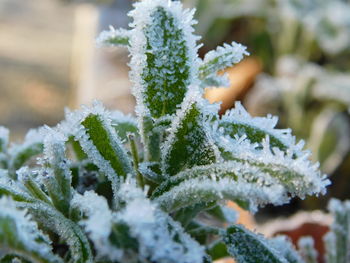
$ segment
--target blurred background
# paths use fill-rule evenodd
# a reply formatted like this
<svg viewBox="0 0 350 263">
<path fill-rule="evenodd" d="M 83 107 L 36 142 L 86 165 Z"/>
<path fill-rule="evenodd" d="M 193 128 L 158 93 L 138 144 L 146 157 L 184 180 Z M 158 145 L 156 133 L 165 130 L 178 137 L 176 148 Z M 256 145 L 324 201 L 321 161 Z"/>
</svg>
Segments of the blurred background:
<svg viewBox="0 0 350 263">
<path fill-rule="evenodd" d="M 320 162 L 321 170 L 329 175 L 332 182 L 326 197 L 296 200 L 288 206 L 263 209 L 256 217 L 247 219 L 264 223 L 266 219 L 275 218 L 282 215 L 288 216 L 300 210 L 325 209 L 325 205 L 330 196 L 342 199 L 350 198 L 350 119 L 349 115 L 350 101 L 350 0 L 183 0 L 184 6 L 197 8 L 196 18 L 199 22 L 196 26 L 196 33 L 202 36 L 203 47 L 200 51 L 200 56 L 224 42 L 239 42 L 247 46 L 251 56 L 232 68 L 226 70 L 231 80 L 231 88 L 215 88 L 207 90 L 206 97 L 212 102 L 223 101 L 221 113 L 233 106 L 234 100 L 241 100 L 252 115 L 259 116 L 269 113 L 280 116 L 279 128 L 291 128 L 298 139 L 305 139 L 307 148 L 312 150 L 314 160 Z M 130 21 L 126 14 L 132 4 L 132 0 L 102 0 L 98 1 L 40 0 L 33 1 L 11 0 L 0 0 L 0 125 L 10 127 L 13 140 L 21 138 L 28 129 L 44 124 L 53 125 L 62 119 L 65 105 L 76 109 L 81 103 L 88 104 L 95 98 L 101 100 L 110 108 L 117 108 L 127 113 L 133 111 L 134 100 L 130 93 L 130 83 L 128 79 L 128 55 L 125 49 L 99 49 L 95 47 L 95 37 L 103 30 L 107 30 L 109 25 L 126 28 Z"/>
</svg>

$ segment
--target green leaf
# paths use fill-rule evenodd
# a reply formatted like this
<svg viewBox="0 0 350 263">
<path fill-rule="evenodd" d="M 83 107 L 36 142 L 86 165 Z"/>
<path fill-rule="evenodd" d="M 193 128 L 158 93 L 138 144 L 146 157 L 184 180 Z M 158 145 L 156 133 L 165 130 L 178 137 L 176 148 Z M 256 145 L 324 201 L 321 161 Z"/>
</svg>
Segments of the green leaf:
<svg viewBox="0 0 350 263">
<path fill-rule="evenodd" d="M 230 255 L 227 250 L 225 243 L 224 244 L 221 240 L 217 241 L 212 244 L 207 248 L 207 252 L 211 257 L 214 260 L 220 259 L 225 257 L 229 257 Z"/>
<path fill-rule="evenodd" d="M 44 164 L 46 167 L 45 171 L 47 174 L 44 178 L 45 184 L 49 194 L 56 208 L 60 211 L 67 216 L 69 213 L 69 209 L 71 198 L 71 188 L 72 176 L 68 161 L 65 155 L 67 138 L 63 134 L 52 129 L 49 129 L 44 140 Z"/>
<path fill-rule="evenodd" d="M 310 236 L 306 236 L 308 237 L 303 237 L 298 240 L 298 246 L 299 250 L 298 251 L 305 263 L 317 263 L 318 261 L 317 259 L 318 253 L 315 248 L 314 245 L 314 239 Z M 332 261 L 328 261 L 326 262 L 330 262 Z"/>
<path fill-rule="evenodd" d="M 17 203 L 17 207 L 23 208 L 28 210 L 28 211 L 33 217 L 45 230 L 54 232 L 62 238 L 62 240 L 66 242 L 69 247 L 71 254 L 73 263 L 92 263 L 93 261 L 92 253 L 89 242 L 86 236 L 80 227 L 72 221 L 67 218 L 61 213 L 51 206 L 39 201 L 34 203 L 23 203 L 21 202 Z"/>
<path fill-rule="evenodd" d="M 181 108 L 178 112 L 170 128 L 170 133 L 167 139 L 162 146 L 162 168 L 163 174 L 172 176 L 181 171 L 197 165 L 203 165 L 212 163 L 217 161 L 218 151 L 212 140 L 209 132 L 209 128 L 206 123 L 206 118 L 207 118 L 203 112 L 206 105 L 201 105 L 200 95 L 194 92 L 188 95 L 184 101 Z"/>
<path fill-rule="evenodd" d="M 126 177 L 127 174 L 132 173 L 132 167 L 130 159 L 125 150 L 120 140 L 116 134 L 112 126 L 104 119 L 103 115 L 92 113 L 85 117 L 81 124 L 85 128 L 85 132 L 89 139 L 89 142 L 85 141 L 84 138 L 80 138 L 80 142 L 85 152 L 94 163 L 94 164 L 100 168 L 102 172 L 106 174 L 111 180 L 115 180 L 117 178 L 111 178 L 114 173 L 121 177 Z"/>
<path fill-rule="evenodd" d="M 135 4 L 135 9 L 129 13 L 133 19 L 130 43 L 131 63 L 131 79 L 134 83 L 134 93 L 138 102 L 141 116 L 149 114 L 155 119 L 168 114 L 175 114 L 177 105 L 181 103 L 187 91 L 189 85 L 194 84 L 197 74 L 197 69 L 198 61 L 197 56 L 196 37 L 193 36 L 193 12 L 185 11 L 182 10 L 182 4 L 178 2 L 162 1 L 152 2 L 148 1 L 147 3 L 141 2 Z"/>
<path fill-rule="evenodd" d="M 53 205 L 52 204 L 45 192 L 44 192 L 35 180 L 34 177 L 35 176 L 33 172 L 28 169 L 28 167 L 23 167 L 17 171 L 18 179 L 32 196 L 33 198 L 38 199 L 48 204 Z M 22 200 L 18 200 L 16 201 L 20 201 Z"/>
<path fill-rule="evenodd" d="M 279 235 L 268 240 L 269 244 L 277 251 L 286 259 L 288 263 L 305 263 L 302 257 L 298 253 L 291 240 L 288 236 Z"/>
<path fill-rule="evenodd" d="M 233 225 L 226 230 L 223 234 L 223 241 L 225 242 L 228 251 L 231 256 L 233 256 L 237 263 L 289 263 L 279 252 L 269 245 L 267 241 L 260 235 L 254 233 L 246 229 L 241 225 Z"/>
<path fill-rule="evenodd" d="M 221 130 L 224 135 L 228 135 L 233 138 L 245 136 L 251 143 L 257 143 L 261 149 L 262 147 L 262 143 L 268 136 L 271 149 L 277 148 L 284 152 L 288 150 L 292 150 L 299 151 L 301 147 L 295 144 L 295 138 L 291 134 L 290 129 L 275 129 L 277 122 L 277 117 L 267 116 L 269 117 L 252 117 L 244 108 L 240 103 L 236 101 L 235 108 L 231 110 L 226 112 L 222 117 L 218 124 Z"/>
<path fill-rule="evenodd" d="M 158 202 L 161 207 L 167 211 L 173 211 L 184 207 L 191 206 L 196 204 L 221 200 L 232 200 L 236 202 L 245 209 L 255 211 L 258 205 L 262 205 L 270 203 L 277 204 L 285 203 L 286 199 L 284 188 L 277 184 L 267 184 L 265 185 L 258 181 L 252 180 L 258 171 L 254 168 L 237 162 L 227 162 L 194 167 L 169 178 L 154 191 L 151 198 Z"/>
<path fill-rule="evenodd" d="M 52 253 L 52 247 L 50 246 L 48 238 L 42 234 L 35 223 L 29 219 L 25 212 L 17 209 L 11 199 L 0 198 L 0 203 L 1 207 L 0 214 L 0 259 L 7 255 L 15 255 L 31 262 L 40 263 L 59 263 L 64 261 L 62 259 Z"/>
<path fill-rule="evenodd" d="M 347 262 L 350 257 L 350 253 L 349 249 L 350 243 L 350 201 L 341 202 L 340 200 L 335 199 L 331 199 L 328 205 L 328 209 L 332 214 L 334 218 L 334 222 L 331 226 L 330 232 L 325 235 L 324 239 L 325 241 L 326 253 L 325 257 L 328 263 L 338 263 Z"/>
<path fill-rule="evenodd" d="M 234 42 L 230 45 L 225 43 L 223 47 L 218 47 L 215 51 L 211 51 L 206 54 L 204 60 L 202 64 L 199 68 L 199 75 L 200 79 L 204 81 L 209 78 L 216 74 L 220 71 L 232 66 L 242 60 L 244 55 L 248 55 L 250 54 L 246 51 L 246 47 L 243 46 Z"/>
<path fill-rule="evenodd" d="M 15 171 L 21 167 L 27 162 L 31 160 L 35 156 L 40 155 L 43 151 L 44 128 L 40 128 L 36 130 L 30 130 L 27 134 L 23 143 L 21 144 L 16 144 L 10 147 L 9 152 L 10 156 L 10 160 L 9 169 L 11 174 L 15 174 Z"/>
<path fill-rule="evenodd" d="M 14 181 L 7 176 L 3 175 L 2 176 L 0 171 L 0 197 L 3 196 L 10 196 L 13 200 L 17 201 L 26 202 L 33 202 L 36 200 L 20 188 L 17 182 Z"/>
<path fill-rule="evenodd" d="M 116 223 L 115 221 L 112 226 L 111 233 L 109 237 L 110 242 L 115 246 L 121 249 L 126 250 L 130 250 L 137 253 L 139 246 L 138 244 L 139 242 L 136 238 L 132 237 L 130 232 L 130 228 L 126 223 L 120 222 Z"/>
<path fill-rule="evenodd" d="M 71 145 L 72 149 L 77 160 L 80 161 L 87 159 L 88 157 L 83 150 L 79 142 L 79 141 L 74 140 L 74 136 L 70 136 L 68 141 Z"/>
<path fill-rule="evenodd" d="M 130 32 L 130 31 L 123 29 L 122 28 L 117 30 L 112 27 L 107 31 L 102 31 L 96 40 L 97 44 L 101 46 L 107 46 L 111 47 L 124 46 L 126 47 L 129 46 Z"/>
<path fill-rule="evenodd" d="M 9 130 L 4 127 L 0 126 L 0 153 L 6 153 L 8 145 L 9 139 Z"/>
<path fill-rule="evenodd" d="M 159 161 L 160 157 L 160 148 L 161 136 L 162 130 L 158 129 L 152 118 L 150 116 L 144 115 L 146 116 L 142 116 L 141 127 L 141 136 L 144 147 L 144 159 L 147 161 L 151 162 L 155 162 Z"/>
<path fill-rule="evenodd" d="M 113 113 L 112 111 L 112 125 L 115 129 L 119 137 L 122 141 L 127 141 L 127 135 L 130 134 L 138 135 L 138 129 L 136 119 L 131 116 L 127 115 L 125 115 L 122 113 L 118 111 L 114 111 Z"/>
</svg>

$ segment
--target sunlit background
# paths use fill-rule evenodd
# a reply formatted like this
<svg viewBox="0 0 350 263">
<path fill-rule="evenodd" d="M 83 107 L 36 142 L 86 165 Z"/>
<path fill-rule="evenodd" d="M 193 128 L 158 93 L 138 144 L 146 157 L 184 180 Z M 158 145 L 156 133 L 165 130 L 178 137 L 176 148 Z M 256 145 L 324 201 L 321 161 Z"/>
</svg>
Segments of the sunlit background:
<svg viewBox="0 0 350 263">
<path fill-rule="evenodd" d="M 247 46 L 251 56 L 233 68 L 227 69 L 232 87 L 211 89 L 205 94 L 210 101 L 222 101 L 222 112 L 233 106 L 235 100 L 241 100 L 251 114 L 258 116 L 271 113 L 280 117 L 279 128 L 291 128 L 298 139 L 304 139 L 308 148 L 312 150 L 314 160 L 320 162 L 321 169 L 330 176 L 333 183 L 324 199 L 311 198 L 302 202 L 298 200 L 283 208 L 267 208 L 256 218 L 260 221 L 279 215 L 289 215 L 299 210 L 324 209 L 327 197 L 350 198 L 350 120 L 349 116 L 350 98 L 350 1 L 340 0 L 183 0 L 185 6 L 197 8 L 197 34 L 203 36 L 201 40 L 204 44 L 199 56 L 224 42 L 237 41 Z M 16 0 L 0 0 L 0 125 L 10 127 L 12 141 L 21 138 L 27 130 L 45 124 L 54 125 L 63 118 L 65 105 L 74 108 L 83 103 L 87 104 L 96 98 L 103 101 L 110 108 L 117 108 L 125 112 L 133 112 L 134 100 L 130 93 L 130 83 L 128 79 L 128 55 L 125 49 L 98 49 L 95 44 L 96 35 L 110 25 L 117 27 L 126 27 L 130 21 L 126 14 L 133 2 L 129 0 L 102 1 Z"/>
</svg>

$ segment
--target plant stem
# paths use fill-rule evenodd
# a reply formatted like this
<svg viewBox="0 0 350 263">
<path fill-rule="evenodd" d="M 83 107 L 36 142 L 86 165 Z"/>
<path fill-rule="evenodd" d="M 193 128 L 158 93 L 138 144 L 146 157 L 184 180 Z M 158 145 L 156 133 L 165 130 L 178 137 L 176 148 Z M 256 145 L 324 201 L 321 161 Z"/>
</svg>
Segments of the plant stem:
<svg viewBox="0 0 350 263">
<path fill-rule="evenodd" d="M 144 182 L 142 174 L 140 173 L 138 168 L 139 166 L 139 159 L 138 152 L 135 140 L 135 138 L 134 134 L 129 133 L 127 136 L 130 144 L 132 157 L 133 159 L 133 164 L 136 175 L 137 181 L 139 185 L 143 190 L 144 187 Z"/>
</svg>

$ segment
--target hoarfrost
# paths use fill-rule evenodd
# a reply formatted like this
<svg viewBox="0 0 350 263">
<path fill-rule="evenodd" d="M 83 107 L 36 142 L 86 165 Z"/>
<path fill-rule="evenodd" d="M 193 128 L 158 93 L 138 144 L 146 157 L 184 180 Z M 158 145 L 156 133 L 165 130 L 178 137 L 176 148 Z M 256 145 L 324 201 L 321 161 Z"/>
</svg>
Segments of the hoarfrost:
<svg viewBox="0 0 350 263">
<path fill-rule="evenodd" d="M 156 262 L 173 263 L 177 262 L 192 263 L 202 263 L 204 256 L 204 248 L 202 247 L 187 234 L 184 231 L 181 226 L 158 208 L 156 204 L 147 199 L 144 192 L 139 188 L 137 188 L 135 180 L 129 177 L 126 182 L 120 186 L 120 195 L 127 201 L 126 206 L 120 213 L 117 213 L 114 219 L 117 222 L 122 221 L 129 225 L 132 237 L 139 239 L 139 256 L 141 260 L 150 260 Z"/>
<path fill-rule="evenodd" d="M 102 258 L 105 257 L 109 258 L 111 260 L 116 260 L 120 259 L 122 255 L 122 251 L 112 245 L 108 239 L 111 232 L 112 224 L 112 213 L 109 208 L 107 201 L 104 197 L 98 195 L 92 191 L 85 191 L 83 196 L 77 193 L 76 192 L 71 202 L 72 208 L 80 211 L 88 218 L 83 220 L 79 222 L 84 226 L 86 231 L 93 242 L 95 247 L 97 251 L 98 257 Z"/>
</svg>

